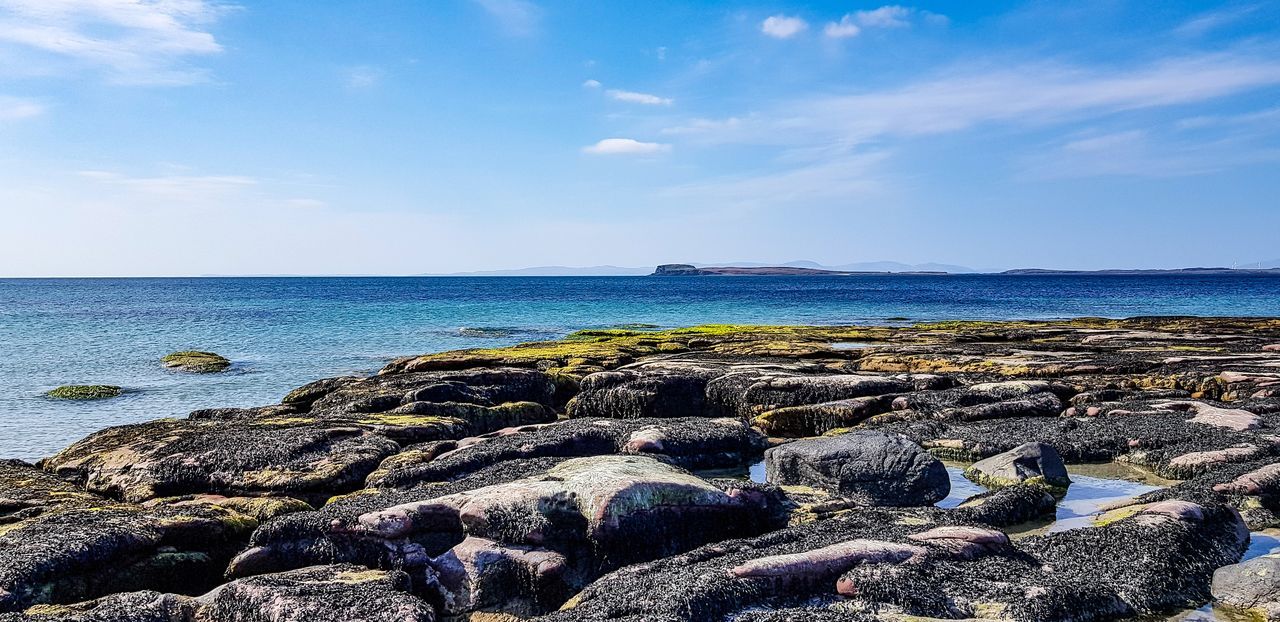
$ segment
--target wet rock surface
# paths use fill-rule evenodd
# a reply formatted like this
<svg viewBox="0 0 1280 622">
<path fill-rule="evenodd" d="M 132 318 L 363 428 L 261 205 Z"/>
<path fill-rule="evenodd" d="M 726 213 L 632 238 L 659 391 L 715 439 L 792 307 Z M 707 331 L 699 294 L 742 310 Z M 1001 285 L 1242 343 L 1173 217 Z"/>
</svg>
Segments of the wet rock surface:
<svg viewBox="0 0 1280 622">
<path fill-rule="evenodd" d="M 1257 618 L 1276 618 L 1275 557 L 1262 556 L 1240 564 L 1250 530 L 1280 524 L 1280 319 L 1172 318 L 1051 322 L 946 322 L 899 327 L 706 326 L 671 330 L 590 329 L 557 341 L 402 358 L 370 377 L 325 378 L 297 388 L 273 406 L 215 409 L 104 430 L 37 464 L 0 463 L 0 620 L 202 621 L 207 620 L 800 620 L 949 619 L 1098 620 L 1157 615 L 1211 601 Z M 1176 482 L 1142 495 L 1112 500 L 1102 515 L 1048 525 L 1072 485 L 1062 465 L 1115 461 Z M 986 491 L 932 508 L 952 487 L 941 459 L 957 460 Z M 745 476 L 765 457 L 766 484 Z"/>
</svg>

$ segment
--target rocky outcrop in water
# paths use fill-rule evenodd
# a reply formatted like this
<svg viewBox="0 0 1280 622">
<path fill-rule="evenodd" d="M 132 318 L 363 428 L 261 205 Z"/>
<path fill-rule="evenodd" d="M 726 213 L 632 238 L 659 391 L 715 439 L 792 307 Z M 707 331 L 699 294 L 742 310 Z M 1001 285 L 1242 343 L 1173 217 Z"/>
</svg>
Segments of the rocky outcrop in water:
<svg viewBox="0 0 1280 622">
<path fill-rule="evenodd" d="M 586 330 L 559 341 L 405 357 L 370 377 L 325 378 L 300 387 L 272 406 L 215 409 L 102 430 L 36 465 L 0 464 L 0 620 L 172 621 L 327 620 L 866 620 L 910 617 L 1033 620 L 1103 620 L 1198 607 L 1212 599 L 1268 617 L 1275 602 L 1269 557 L 1239 564 L 1249 532 L 1280 523 L 1280 319 L 1138 318 L 1060 322 L 949 322 L 901 327 L 706 327 Z M 1043 530 L 1070 482 L 1062 464 L 1117 462 L 1175 481 L 1056 531 Z M 955 460 L 989 490 L 938 508 L 951 482 L 940 459 Z M 762 461 L 770 484 L 749 480 Z"/>
</svg>

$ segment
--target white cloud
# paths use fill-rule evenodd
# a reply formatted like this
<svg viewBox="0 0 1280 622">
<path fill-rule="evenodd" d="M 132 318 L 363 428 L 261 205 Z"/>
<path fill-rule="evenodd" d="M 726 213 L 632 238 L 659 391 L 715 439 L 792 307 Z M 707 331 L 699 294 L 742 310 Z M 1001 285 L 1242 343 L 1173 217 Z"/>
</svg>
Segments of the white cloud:
<svg viewBox="0 0 1280 622">
<path fill-rule="evenodd" d="M 612 89 L 605 92 L 609 97 L 616 100 L 631 103 L 636 103 L 648 105 L 670 105 L 674 103 L 674 99 L 657 96 L 650 94 L 622 90 Z"/>
<path fill-rule="evenodd" d="M 1145 139 L 1146 133 L 1140 130 L 1131 130 L 1072 140 L 1064 144 L 1062 148 L 1065 151 L 1079 153 L 1090 153 L 1105 152 L 1140 143 Z"/>
<path fill-rule="evenodd" d="M 1270 128 L 1280 129 L 1280 106 L 1267 109 L 1233 115 L 1218 115 L 1200 116 L 1183 119 L 1177 122 L 1176 126 L 1178 129 L 1189 130 L 1214 127 L 1264 124 Z"/>
<path fill-rule="evenodd" d="M 541 9 L 535 3 L 525 0 L 473 0 L 497 20 L 504 30 L 513 35 L 527 36 L 536 32 L 541 15 Z"/>
<path fill-rule="evenodd" d="M 25 99 L 4 96 L 0 96 L 0 122 L 24 119 L 30 118 L 42 115 L 45 111 L 44 106 L 37 102 Z"/>
<path fill-rule="evenodd" d="M 592 89 L 597 89 L 602 86 L 601 82 L 593 79 L 588 79 L 582 83 L 582 87 Z"/>
<path fill-rule="evenodd" d="M 821 201 L 834 199 L 851 200 L 871 195 L 883 189 L 875 167 L 889 155 L 885 152 L 870 152 L 844 156 L 786 170 L 752 175 L 735 175 L 671 187 L 662 192 L 663 196 L 696 200 L 701 203 L 723 202 L 736 206 L 790 204 Z"/>
<path fill-rule="evenodd" d="M 783 15 L 777 15 L 766 18 L 761 25 L 761 31 L 768 36 L 781 39 L 785 39 L 790 38 L 798 34 L 807 29 L 808 25 L 806 21 L 798 17 L 790 17 Z"/>
<path fill-rule="evenodd" d="M 663 46 L 658 46 L 655 51 L 656 56 L 659 61 L 666 61 L 667 47 Z"/>
<path fill-rule="evenodd" d="M 841 18 L 840 22 L 829 22 L 824 29 L 824 34 L 830 38 L 848 38 L 857 36 L 861 32 L 861 28 L 856 24 L 853 16 L 847 14 Z"/>
<path fill-rule="evenodd" d="M 670 151 L 671 146 L 667 144 L 648 142 L 643 142 L 627 138 L 608 138 L 600 141 L 595 144 L 583 148 L 584 153 L 596 155 L 650 155 Z"/>
<path fill-rule="evenodd" d="M 0 44 L 37 55 L 23 60 L 39 63 L 63 61 L 103 70 L 112 82 L 136 84 L 186 84 L 204 80 L 207 72 L 186 64 L 189 58 L 219 53 L 223 49 L 207 28 L 236 7 L 213 0 L 0 0 Z"/>
<path fill-rule="evenodd" d="M 886 5 L 873 10 L 867 10 L 846 14 L 837 22 L 829 22 L 824 29 L 825 35 L 830 38 L 848 38 L 857 36 L 865 30 L 903 28 L 910 27 L 914 19 L 922 19 L 928 22 L 944 24 L 949 21 L 945 16 L 917 9 L 896 5 Z"/>
<path fill-rule="evenodd" d="M 897 28 L 910 26 L 910 19 L 913 9 L 896 5 L 888 5 L 869 11 L 857 11 L 853 16 L 859 25 L 868 28 Z"/>
</svg>

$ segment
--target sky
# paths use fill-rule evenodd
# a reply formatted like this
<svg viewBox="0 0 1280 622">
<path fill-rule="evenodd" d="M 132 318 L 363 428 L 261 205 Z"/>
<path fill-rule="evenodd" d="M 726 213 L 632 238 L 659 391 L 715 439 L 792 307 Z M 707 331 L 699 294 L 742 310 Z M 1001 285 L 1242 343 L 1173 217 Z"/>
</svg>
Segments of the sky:
<svg viewBox="0 0 1280 622">
<path fill-rule="evenodd" d="M 1035 267 L 1074 269 L 1232 266 L 1280 257 L 1280 2 L 926 2 L 900 6 L 868 2 L 741 2 L 544 0 L 225 0 L 0 0 L 0 276 L 128 276 L 230 274 L 413 274 L 555 265 L 816 261 L 830 265 L 864 261 L 939 262 L 989 269 Z"/>
</svg>

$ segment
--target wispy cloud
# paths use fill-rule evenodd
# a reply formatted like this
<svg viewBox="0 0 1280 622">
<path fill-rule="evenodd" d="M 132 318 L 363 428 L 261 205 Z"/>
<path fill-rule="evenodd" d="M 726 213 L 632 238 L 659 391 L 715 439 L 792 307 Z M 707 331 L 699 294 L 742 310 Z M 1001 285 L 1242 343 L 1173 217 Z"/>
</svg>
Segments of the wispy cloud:
<svg viewBox="0 0 1280 622">
<path fill-rule="evenodd" d="M 188 84 L 206 79 L 207 71 L 189 64 L 191 58 L 219 53 L 223 49 L 208 28 L 236 6 L 212 0 L 0 0 L 0 44 L 38 55 L 31 62 L 65 61 L 102 70 L 111 82 L 133 84 Z"/>
<path fill-rule="evenodd" d="M 512 35 L 527 36 L 536 32 L 541 18 L 541 7 L 527 0 L 473 0 L 498 21 L 502 28 Z"/>
<path fill-rule="evenodd" d="M 635 103 L 649 105 L 670 105 L 674 103 L 673 99 L 645 93 L 613 89 L 606 91 L 606 95 L 615 100 L 631 103 Z"/>
<path fill-rule="evenodd" d="M 652 155 L 669 151 L 672 147 L 668 144 L 649 142 L 643 142 L 628 138 L 608 138 L 583 148 L 584 153 L 596 155 Z"/>
<path fill-rule="evenodd" d="M 593 89 L 597 89 L 602 86 L 601 82 L 593 79 L 588 79 L 583 82 L 582 85 L 583 88 Z"/>
<path fill-rule="evenodd" d="M 1177 124 L 1178 129 L 1196 129 L 1229 126 L 1242 126 L 1260 124 L 1265 124 L 1276 131 L 1280 131 L 1280 106 L 1246 113 L 1230 115 L 1207 115 L 1187 118 L 1180 120 Z"/>
<path fill-rule="evenodd" d="M 1187 21 L 1176 29 L 1175 33 L 1186 36 L 1202 36 L 1211 31 L 1239 22 L 1258 10 L 1259 6 L 1252 5 L 1205 13 L 1197 16 Z"/>
<path fill-rule="evenodd" d="M 203 202 L 227 197 L 258 185 L 260 181 L 253 177 L 232 175 L 168 175 L 148 177 L 135 177 L 108 171 L 96 170 L 79 171 L 81 177 L 104 184 L 155 197 L 182 202 Z"/>
<path fill-rule="evenodd" d="M 17 120 L 30 118 L 42 115 L 45 111 L 44 106 L 35 101 L 19 98 L 4 96 L 0 96 L 0 122 Z"/>
<path fill-rule="evenodd" d="M 1259 145 L 1234 137 L 1186 140 L 1176 135 L 1162 136 L 1142 128 L 1070 138 L 1056 147 L 1025 158 L 1023 177 L 1034 179 L 1065 179 L 1095 177 L 1121 177 L 1170 178 L 1206 174 L 1237 167 L 1280 160 L 1280 150 Z"/>
<path fill-rule="evenodd" d="M 353 90 L 362 90 L 374 87 L 381 83 L 384 76 L 384 71 L 379 68 L 371 66 L 356 66 L 343 70 L 343 82 L 346 88 Z"/>
<path fill-rule="evenodd" d="M 925 20 L 929 22 L 944 23 L 948 21 L 945 16 L 930 12 L 898 5 L 886 5 L 873 10 L 864 10 L 846 14 L 838 21 L 828 22 L 824 28 L 824 34 L 830 38 L 848 38 L 857 36 L 865 30 L 905 28 L 910 27 L 914 21 Z"/>
<path fill-rule="evenodd" d="M 808 28 L 808 24 L 803 18 L 781 15 L 776 15 L 766 18 L 761 24 L 761 31 L 766 35 L 774 38 L 785 39 L 790 38 L 802 32 Z"/>
<path fill-rule="evenodd" d="M 1139 68 L 1102 70 L 1055 64 L 1029 64 L 999 67 L 986 63 L 976 66 L 955 66 L 930 78 L 896 88 L 850 95 L 815 95 L 794 100 L 731 124 L 702 122 L 699 127 L 678 126 L 681 132 L 709 142 L 793 145 L 842 144 L 850 148 L 864 142 L 890 136 L 916 136 L 962 131 L 987 123 L 1044 124 L 1135 110 L 1201 102 L 1280 83 L 1280 60 L 1264 54 L 1222 53 L 1174 58 Z"/>
</svg>

